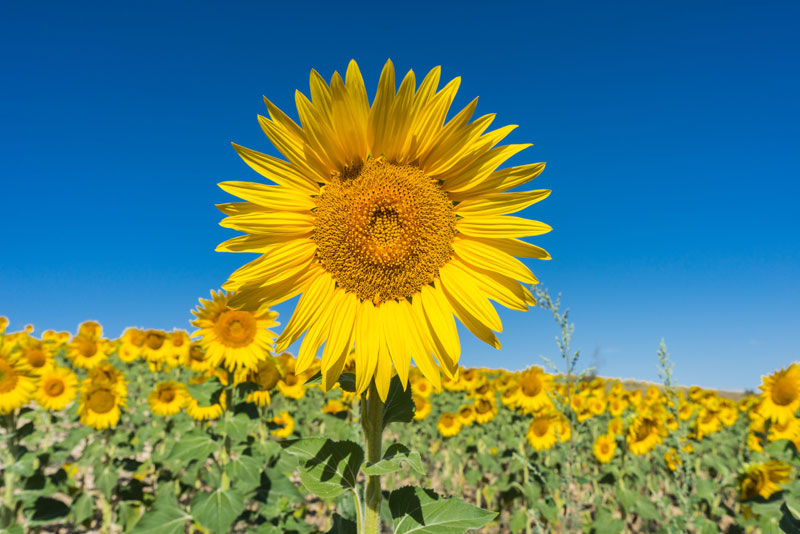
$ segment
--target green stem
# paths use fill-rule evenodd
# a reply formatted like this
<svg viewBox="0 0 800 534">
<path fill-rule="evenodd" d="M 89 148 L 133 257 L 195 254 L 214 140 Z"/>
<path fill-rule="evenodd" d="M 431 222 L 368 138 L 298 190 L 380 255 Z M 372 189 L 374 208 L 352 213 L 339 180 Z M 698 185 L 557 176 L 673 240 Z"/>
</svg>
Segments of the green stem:
<svg viewBox="0 0 800 534">
<path fill-rule="evenodd" d="M 366 444 L 366 459 L 368 463 L 376 463 L 381 459 L 383 422 L 383 409 L 384 405 L 373 382 L 370 386 L 368 398 L 362 398 L 362 425 L 364 432 Z M 359 530 L 359 534 L 380 534 L 381 483 L 379 475 L 367 476 L 365 499 L 365 512 L 363 526 L 363 530 Z"/>
</svg>

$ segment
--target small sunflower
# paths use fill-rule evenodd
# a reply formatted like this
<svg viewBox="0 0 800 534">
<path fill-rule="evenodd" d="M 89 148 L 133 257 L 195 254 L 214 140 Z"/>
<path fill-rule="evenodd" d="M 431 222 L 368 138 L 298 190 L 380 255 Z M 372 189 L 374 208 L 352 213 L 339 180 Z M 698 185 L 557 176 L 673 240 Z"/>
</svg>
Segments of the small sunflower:
<svg viewBox="0 0 800 534">
<path fill-rule="evenodd" d="M 800 438 L 800 419 L 795 417 L 786 420 L 782 423 L 774 422 L 770 423 L 769 432 L 767 437 L 769 441 L 773 441 L 786 440 L 793 441 Z"/>
<path fill-rule="evenodd" d="M 152 372 L 154 372 L 161 369 L 167 357 L 169 348 L 167 341 L 167 334 L 161 330 L 150 329 L 144 332 L 145 339 L 141 349 L 141 355 L 148 363 Z"/>
<path fill-rule="evenodd" d="M 187 332 L 183 330 L 176 330 L 166 334 L 167 338 L 167 351 L 165 361 L 167 367 L 171 369 L 181 365 L 188 359 L 191 348 L 191 341 Z"/>
<path fill-rule="evenodd" d="M 86 389 L 96 385 L 107 385 L 113 387 L 119 396 L 126 397 L 128 393 L 127 388 L 128 383 L 124 374 L 117 369 L 111 363 L 103 363 L 90 370 L 88 376 L 83 380 L 81 388 Z"/>
<path fill-rule="evenodd" d="M 790 418 L 794 417 L 800 406 L 800 364 L 794 363 L 786 369 L 782 369 L 767 377 L 763 377 L 763 383 L 760 387 L 763 392 L 760 397 L 759 411 L 766 417 L 778 422 L 783 422 Z"/>
<path fill-rule="evenodd" d="M 76 376 L 70 369 L 55 366 L 42 373 L 40 377 L 37 389 L 34 396 L 37 403 L 45 409 L 55 411 L 63 409 L 74 400 L 78 390 L 78 380 Z"/>
<path fill-rule="evenodd" d="M 264 360 L 258 362 L 256 370 L 249 371 L 246 381 L 257 385 L 257 390 L 250 393 L 247 398 L 247 402 L 252 402 L 260 406 L 268 406 L 271 401 L 270 391 L 276 386 L 281 379 L 280 371 L 275 363 L 270 360 Z"/>
<path fill-rule="evenodd" d="M 535 413 L 525 437 L 533 449 L 538 450 L 547 450 L 553 447 L 558 440 L 556 429 L 556 418 L 552 413 L 547 412 Z"/>
<path fill-rule="evenodd" d="M 437 429 L 443 437 L 452 437 L 458 434 L 461 430 L 462 426 L 457 414 L 446 412 L 441 415 L 437 423 Z"/>
<path fill-rule="evenodd" d="M 664 459 L 667 466 L 671 471 L 677 471 L 678 466 L 682 465 L 682 461 L 676 450 L 674 448 L 670 448 L 664 455 Z"/>
<path fill-rule="evenodd" d="M 33 395 L 36 388 L 36 383 L 34 379 L 26 373 L 22 364 L 17 359 L 11 359 L 10 353 L 10 349 L 3 350 L 0 346 L 0 414 L 5 414 L 10 413 L 26 404 Z"/>
<path fill-rule="evenodd" d="M 546 373 L 539 367 L 531 367 L 522 373 L 518 380 L 518 385 L 516 401 L 515 405 L 525 413 L 531 413 L 544 410 L 552 406 L 552 402 L 548 394 L 551 389 L 552 381 L 552 376 Z"/>
<path fill-rule="evenodd" d="M 191 323 L 199 329 L 192 337 L 201 336 L 201 343 L 212 366 L 216 367 L 222 364 L 230 371 L 245 369 L 251 370 L 256 368 L 258 363 L 266 358 L 268 353 L 273 350 L 275 334 L 267 329 L 277 326 L 277 312 L 262 310 L 254 312 L 233 309 L 228 305 L 231 298 L 230 293 L 211 291 L 212 300 L 201 299 L 197 310 L 191 311 L 197 318 Z"/>
<path fill-rule="evenodd" d="M 623 421 L 621 417 L 614 417 L 609 421 L 608 426 L 608 433 L 620 436 L 624 434 L 624 425 Z"/>
<path fill-rule="evenodd" d="M 413 394 L 423 397 L 427 398 L 432 394 L 433 388 L 430 381 L 429 381 L 423 377 L 419 377 L 411 386 Z"/>
<path fill-rule="evenodd" d="M 145 332 L 141 329 L 129 327 L 123 333 L 120 346 L 117 355 L 120 360 L 126 363 L 130 363 L 136 360 L 141 356 L 143 347 L 146 340 Z"/>
<path fill-rule="evenodd" d="M 46 343 L 33 337 L 28 336 L 21 341 L 19 345 L 19 359 L 34 376 L 39 376 L 55 365 L 52 352 Z"/>
<path fill-rule="evenodd" d="M 468 406 L 463 406 L 458 410 L 457 415 L 462 427 L 470 426 L 475 420 L 475 412 L 472 406 L 466 405 Z"/>
<path fill-rule="evenodd" d="M 503 327 L 491 300 L 518 311 L 536 303 L 530 291 L 519 283 L 537 283 L 535 276 L 515 256 L 550 259 L 546 251 L 516 238 L 545 234 L 550 226 L 511 215 L 549 196 L 546 190 L 504 193 L 533 179 L 544 169 L 543 163 L 496 170 L 506 160 L 529 145 L 496 146 L 513 128 L 486 131 L 494 117 L 488 114 L 470 123 L 477 100 L 445 123 L 460 81 L 456 79 L 439 91 L 440 68 L 433 69 L 417 88 L 415 73 L 409 72 L 396 90 L 394 64 L 386 62 L 371 106 L 358 65 L 352 60 L 344 79 L 336 72 L 329 84 L 312 71 L 311 100 L 297 93 L 300 126 L 267 100 L 270 118 L 259 118 L 264 132 L 288 161 L 236 146 L 237 152 L 251 167 L 277 186 L 233 181 L 219 184 L 224 190 L 249 202 L 220 205 L 226 216 L 221 225 L 246 233 L 219 245 L 218 251 L 257 252 L 263 255 L 235 272 L 223 287 L 236 292 L 233 305 L 255 310 L 300 296 L 295 312 L 277 342 L 282 351 L 305 334 L 298 355 L 298 374 L 309 368 L 322 346 L 323 390 L 334 386 L 351 346 L 356 350 L 356 392 L 360 395 L 374 382 L 381 398 L 385 400 L 394 369 L 405 388 L 412 358 L 437 391 L 440 384 L 439 363 L 448 377 L 456 377 L 461 348 L 454 316 L 481 340 L 498 349 L 496 334 Z"/>
<path fill-rule="evenodd" d="M 107 359 L 106 349 L 108 344 L 105 339 L 84 334 L 79 334 L 71 340 L 67 346 L 67 355 L 75 367 L 89 370 L 98 366 Z M 94 327 L 87 331 L 98 331 Z"/>
<path fill-rule="evenodd" d="M 778 484 L 785 484 L 789 482 L 792 469 L 789 465 L 781 461 L 773 459 L 766 463 L 762 464 L 754 464 L 746 466 L 739 477 L 740 500 L 745 501 L 753 499 L 758 496 L 764 499 L 768 499 L 775 493 L 782 490 Z"/>
<path fill-rule="evenodd" d="M 616 442 L 614 434 L 602 434 L 595 439 L 593 446 L 593 452 L 597 461 L 604 464 L 610 462 L 613 457 L 616 450 Z"/>
<path fill-rule="evenodd" d="M 485 424 L 492 420 L 497 414 L 497 409 L 495 401 L 493 397 L 480 397 L 475 402 L 473 406 L 475 415 L 475 421 L 479 424 Z"/>
<path fill-rule="evenodd" d="M 171 416 L 177 414 L 185 407 L 189 400 L 189 395 L 185 385 L 175 381 L 159 382 L 155 389 L 148 394 L 148 403 L 153 414 L 160 416 Z"/>
<path fill-rule="evenodd" d="M 629 450 L 635 455 L 639 456 L 647 454 L 657 445 L 661 443 L 663 431 L 661 422 L 656 417 L 642 416 L 638 416 L 629 426 L 626 438 Z"/>
<path fill-rule="evenodd" d="M 225 391 L 221 391 L 220 394 L 212 396 L 212 404 L 200 406 L 199 401 L 190 395 L 185 406 L 186 412 L 191 418 L 198 421 L 202 421 L 218 419 L 222 414 L 226 408 L 226 396 Z"/>
<path fill-rule="evenodd" d="M 322 408 L 322 412 L 331 415 L 335 416 L 342 415 L 346 414 L 349 410 L 347 406 L 339 400 L 329 400 Z"/>
<path fill-rule="evenodd" d="M 270 423 L 278 427 L 270 433 L 280 439 L 288 438 L 292 433 L 294 429 L 294 420 L 288 412 L 282 411 L 279 415 L 269 420 Z"/>
<path fill-rule="evenodd" d="M 422 420 L 426 418 L 432 411 L 432 407 L 430 401 L 425 397 L 417 395 L 412 395 L 412 399 L 415 404 L 414 420 Z"/>
<path fill-rule="evenodd" d="M 278 381 L 277 386 L 281 394 L 285 397 L 295 399 L 301 399 L 305 394 L 306 387 L 304 384 L 303 380 L 292 372 L 288 372 L 281 380 Z"/>
<path fill-rule="evenodd" d="M 99 430 L 116 426 L 119 421 L 121 413 L 121 408 L 125 407 L 125 398 L 119 394 L 113 385 L 104 383 L 90 385 L 83 389 L 78 410 L 81 423 Z"/>
</svg>

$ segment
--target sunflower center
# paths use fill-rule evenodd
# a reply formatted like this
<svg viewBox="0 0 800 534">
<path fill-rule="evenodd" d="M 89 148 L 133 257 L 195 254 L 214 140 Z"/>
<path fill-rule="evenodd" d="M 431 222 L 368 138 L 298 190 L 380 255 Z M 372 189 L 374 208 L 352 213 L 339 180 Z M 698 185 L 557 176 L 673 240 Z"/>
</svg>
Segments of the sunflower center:
<svg viewBox="0 0 800 534">
<path fill-rule="evenodd" d="M 541 391 L 543 386 L 542 381 L 535 375 L 530 375 L 522 380 L 520 385 L 522 390 L 523 394 L 529 397 L 534 397 L 538 395 Z"/>
<path fill-rule="evenodd" d="M 79 342 L 77 349 L 80 354 L 85 358 L 91 358 L 97 353 L 98 349 L 96 342 L 94 340 L 87 338 L 82 338 Z"/>
<path fill-rule="evenodd" d="M 534 433 L 537 437 L 541 437 L 547 434 L 550 427 L 550 419 L 543 417 L 534 420 L 532 425 L 532 429 Z"/>
<path fill-rule="evenodd" d="M 475 407 L 475 411 L 480 414 L 487 414 L 491 409 L 491 403 L 482 399 L 476 403 Z"/>
<path fill-rule="evenodd" d="M 115 405 L 115 396 L 111 391 L 105 388 L 101 388 L 94 391 L 90 394 L 87 400 L 87 405 L 94 413 L 103 414 L 107 413 L 113 409 Z"/>
<path fill-rule="evenodd" d="M 774 403 L 780 406 L 785 406 L 790 404 L 797 399 L 800 388 L 795 381 L 788 377 L 782 377 L 775 382 L 772 388 L 772 399 Z"/>
<path fill-rule="evenodd" d="M 159 332 L 153 331 L 148 331 L 146 335 L 145 343 L 149 349 L 154 350 L 158 350 L 162 347 L 166 337 L 165 334 Z"/>
<path fill-rule="evenodd" d="M 15 389 L 18 380 L 18 376 L 16 372 L 7 361 L 0 359 L 0 393 L 6 393 Z"/>
<path fill-rule="evenodd" d="M 599 447 L 601 453 L 603 454 L 607 454 L 609 451 L 610 447 L 608 443 L 604 442 L 602 442 Z"/>
<path fill-rule="evenodd" d="M 52 378 L 48 379 L 44 386 L 44 390 L 47 395 L 51 397 L 57 397 L 63 393 L 65 389 L 65 383 L 60 379 Z"/>
<path fill-rule="evenodd" d="M 35 368 L 41 368 L 46 364 L 47 360 L 46 356 L 42 350 L 38 348 L 32 348 L 27 351 L 26 354 L 27 359 L 30 365 Z"/>
<path fill-rule="evenodd" d="M 258 367 L 258 371 L 255 375 L 255 383 L 259 385 L 263 389 L 269 390 L 275 386 L 280 378 L 279 372 L 276 366 L 270 362 L 261 362 Z"/>
<path fill-rule="evenodd" d="M 173 402 L 176 396 L 176 392 L 171 388 L 161 388 L 158 393 L 158 400 L 164 403 L 169 403 Z"/>
<path fill-rule="evenodd" d="M 353 291 L 360 299 L 380 302 L 391 299 L 409 298 L 435 279 L 440 268 L 448 262 L 453 252 L 452 243 L 455 233 L 455 217 L 452 203 L 436 181 L 428 177 L 417 166 L 389 163 L 380 158 L 369 160 L 361 166 L 334 177 L 325 187 L 317 202 L 314 238 L 318 246 L 317 259 L 346 291 Z"/>
<path fill-rule="evenodd" d="M 455 421 L 454 417 L 450 414 L 444 414 L 441 419 L 441 422 L 444 427 L 448 428 L 454 426 L 455 422 Z"/>
<path fill-rule="evenodd" d="M 644 441 L 650 436 L 654 429 L 654 425 L 648 420 L 644 420 L 638 427 L 635 431 L 635 441 L 638 442 Z"/>
<path fill-rule="evenodd" d="M 248 346 L 255 339 L 257 323 L 252 313 L 245 311 L 241 311 L 229 310 L 222 313 L 217 319 L 214 326 L 217 334 L 224 344 L 234 347 L 241 347 Z"/>
</svg>

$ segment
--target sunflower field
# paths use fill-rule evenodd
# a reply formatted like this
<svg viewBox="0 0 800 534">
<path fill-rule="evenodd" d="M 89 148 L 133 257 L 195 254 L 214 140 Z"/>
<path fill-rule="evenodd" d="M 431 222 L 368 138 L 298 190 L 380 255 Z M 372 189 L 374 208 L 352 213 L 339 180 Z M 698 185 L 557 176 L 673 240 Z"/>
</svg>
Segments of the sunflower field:
<svg viewBox="0 0 800 534">
<path fill-rule="evenodd" d="M 386 446 L 380 462 L 366 463 L 361 449 L 363 408 L 355 394 L 354 355 L 348 357 L 338 383 L 324 392 L 317 365 L 296 375 L 296 357 L 260 351 L 253 369 L 229 369 L 213 350 L 201 307 L 196 323 L 201 340 L 192 340 L 187 332 L 128 329 L 120 339 L 106 339 L 98 322 L 83 322 L 76 335 L 48 330 L 37 337 L 31 329 L 2 334 L 0 349 L 0 412 L 2 416 L 2 503 L 0 525 L 4 532 L 259 533 L 357 532 L 358 512 L 351 490 L 369 474 L 384 474 L 381 521 L 395 532 L 432 532 L 432 521 L 449 532 L 666 532 L 796 532 L 800 521 L 800 365 L 794 364 L 765 376 L 760 394 L 722 395 L 706 389 L 633 384 L 595 377 L 551 373 L 535 365 L 519 372 L 469 368 L 435 385 L 412 367 L 405 390 L 394 376 L 383 412 Z M 205 308 L 224 308 L 225 296 L 218 292 Z M 408 501 L 415 502 L 421 514 L 408 513 Z M 322 461 L 310 461 L 327 448 Z M 268 326 L 275 316 L 259 318 Z"/>
</svg>

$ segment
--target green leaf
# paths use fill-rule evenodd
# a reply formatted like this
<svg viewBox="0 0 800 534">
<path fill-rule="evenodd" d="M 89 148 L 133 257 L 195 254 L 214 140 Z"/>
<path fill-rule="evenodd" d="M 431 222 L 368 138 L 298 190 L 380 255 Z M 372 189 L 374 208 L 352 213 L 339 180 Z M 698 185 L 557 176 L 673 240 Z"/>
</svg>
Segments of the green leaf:
<svg viewBox="0 0 800 534">
<path fill-rule="evenodd" d="M 496 517 L 497 513 L 484 510 L 455 498 L 444 498 L 429 490 L 417 487 L 406 486 L 390 493 L 389 502 L 395 534 L 461 534 L 469 530 L 483 527 Z"/>
<path fill-rule="evenodd" d="M 156 501 L 152 511 L 145 513 L 137 523 L 130 534 L 184 534 L 186 522 L 193 518 L 180 508 L 174 500 L 161 497 Z"/>
<path fill-rule="evenodd" d="M 211 493 L 198 493 L 192 500 L 190 509 L 194 518 L 204 527 L 217 534 L 225 534 L 238 516 L 242 513 L 244 506 L 244 495 L 240 490 L 232 488 L 225 490 L 220 488 Z"/>
<path fill-rule="evenodd" d="M 19 524 L 15 524 L 13 525 L 12 525 L 6 529 L 0 529 L 0 533 L 5 534 L 25 534 L 24 528 Z"/>
<path fill-rule="evenodd" d="M 170 459 L 177 459 L 184 463 L 187 463 L 193 460 L 205 461 L 218 447 L 217 443 L 210 438 L 206 433 L 200 430 L 193 430 L 180 438 L 172 449 L 168 457 Z"/>
<path fill-rule="evenodd" d="M 425 474 L 419 451 L 413 451 L 403 445 L 398 443 L 394 443 L 388 447 L 381 460 L 373 464 L 369 464 L 363 468 L 363 472 L 367 475 L 383 475 L 398 471 L 402 468 L 402 463 L 407 463 L 413 470 L 422 475 Z"/>
<path fill-rule="evenodd" d="M 231 480 L 235 483 L 237 487 L 246 493 L 260 485 L 261 471 L 262 466 L 257 460 L 250 456 L 244 455 L 233 459 L 225 466 L 225 470 Z"/>
<path fill-rule="evenodd" d="M 600 510 L 592 524 L 594 534 L 621 534 L 624 530 L 625 524 L 622 520 L 614 518 L 611 514 L 604 510 Z"/>
<path fill-rule="evenodd" d="M 62 501 L 47 497 L 38 497 L 32 506 L 25 508 L 25 514 L 31 526 L 51 523 L 66 518 L 70 512 L 70 508 Z"/>
<path fill-rule="evenodd" d="M 637 493 L 635 504 L 635 511 L 643 518 L 649 520 L 659 520 L 660 516 L 659 511 L 650 499 L 644 495 Z"/>
<path fill-rule="evenodd" d="M 383 415 L 383 429 L 388 424 L 392 422 L 401 422 L 408 423 L 412 421 L 415 413 L 416 406 L 412 399 L 412 392 L 410 387 L 403 389 L 402 383 L 397 375 L 392 378 L 384 406 Z"/>
<path fill-rule="evenodd" d="M 347 372 L 340 375 L 338 382 L 342 390 L 347 392 L 354 393 L 356 389 L 355 374 Z"/>
<path fill-rule="evenodd" d="M 525 528 L 529 521 L 527 510 L 522 507 L 518 507 L 514 512 L 509 520 L 509 526 L 512 532 L 523 532 Z"/>
<path fill-rule="evenodd" d="M 784 501 L 781 507 L 782 516 L 779 525 L 782 531 L 787 534 L 800 534 L 800 510 L 793 512 Z"/>
<path fill-rule="evenodd" d="M 94 512 L 94 503 L 92 498 L 89 494 L 83 493 L 72 501 L 71 510 L 73 520 L 76 524 L 80 524 L 84 521 L 92 516 Z"/>
<path fill-rule="evenodd" d="M 336 513 L 333 517 L 333 524 L 331 529 L 326 534 L 358 534 L 357 526 L 355 522 L 349 519 L 344 518 Z"/>
<path fill-rule="evenodd" d="M 364 453 L 362 448 L 356 443 L 349 441 L 335 441 L 321 437 L 282 441 L 281 445 L 285 451 L 299 458 L 299 467 L 301 481 L 306 489 L 324 499 L 333 499 L 347 489 L 355 487 L 357 474 L 364 460 Z"/>
<path fill-rule="evenodd" d="M 246 442 L 251 421 L 247 414 L 241 413 L 234 415 L 229 412 L 227 412 L 219 428 L 223 433 L 231 438 L 235 442 Z"/>
<path fill-rule="evenodd" d="M 95 470 L 95 485 L 103 494 L 107 500 L 111 500 L 112 493 L 117 483 L 119 476 L 117 472 L 110 467 L 102 467 L 99 471 Z"/>
<path fill-rule="evenodd" d="M 713 503 L 718 491 L 718 484 L 709 479 L 700 479 L 696 481 L 696 493 L 697 497 L 709 503 Z"/>
</svg>

